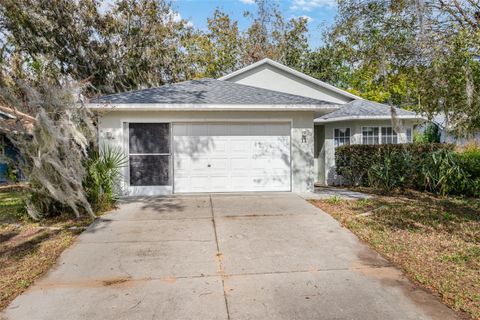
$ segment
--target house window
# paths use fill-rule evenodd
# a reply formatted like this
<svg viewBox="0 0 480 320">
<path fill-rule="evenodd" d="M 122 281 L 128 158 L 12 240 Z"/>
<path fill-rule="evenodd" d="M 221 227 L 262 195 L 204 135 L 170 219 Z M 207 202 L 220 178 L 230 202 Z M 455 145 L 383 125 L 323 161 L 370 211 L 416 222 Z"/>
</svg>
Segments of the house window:
<svg viewBox="0 0 480 320">
<path fill-rule="evenodd" d="M 349 145 L 350 143 L 350 128 L 335 128 L 334 131 L 334 146 L 335 148 L 343 145 Z"/>
<path fill-rule="evenodd" d="M 409 143 L 413 142 L 412 135 L 412 130 L 411 128 L 407 128 L 406 130 L 406 134 L 407 142 Z"/>
<path fill-rule="evenodd" d="M 392 127 L 362 127 L 362 144 L 398 144 L 398 135 Z"/>
<path fill-rule="evenodd" d="M 397 144 L 398 142 L 398 138 L 397 134 L 393 128 L 391 127 L 381 127 L 381 143 L 384 144 Z"/>
<path fill-rule="evenodd" d="M 365 144 L 379 144 L 379 127 L 362 127 L 362 143 Z"/>
</svg>

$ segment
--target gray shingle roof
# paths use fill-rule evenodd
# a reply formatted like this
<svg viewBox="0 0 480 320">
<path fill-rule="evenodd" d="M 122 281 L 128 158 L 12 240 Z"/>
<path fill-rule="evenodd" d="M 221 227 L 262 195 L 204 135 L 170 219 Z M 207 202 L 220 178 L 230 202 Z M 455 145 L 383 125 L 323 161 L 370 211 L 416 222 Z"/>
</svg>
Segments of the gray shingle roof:
<svg viewBox="0 0 480 320">
<path fill-rule="evenodd" d="M 200 79 L 165 85 L 158 87 L 121 93 L 103 96 L 91 100 L 90 103 L 132 104 L 231 104 L 235 105 L 250 104 L 272 105 L 276 104 L 315 105 L 333 104 L 325 101 L 259 88 L 226 81 L 211 79 Z"/>
<path fill-rule="evenodd" d="M 319 118 L 315 119 L 315 122 L 328 122 L 345 120 L 366 119 L 387 119 L 391 117 L 391 107 L 387 105 L 367 100 L 354 100 L 344 105 L 338 110 L 327 114 Z M 394 107 L 396 113 L 399 118 L 419 118 L 416 113 L 399 108 Z"/>
</svg>

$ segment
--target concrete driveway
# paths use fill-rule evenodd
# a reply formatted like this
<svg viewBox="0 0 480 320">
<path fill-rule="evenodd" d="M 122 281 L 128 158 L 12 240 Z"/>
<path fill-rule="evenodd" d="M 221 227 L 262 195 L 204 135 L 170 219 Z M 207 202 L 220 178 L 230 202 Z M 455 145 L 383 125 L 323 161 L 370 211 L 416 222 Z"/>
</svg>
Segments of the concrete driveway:
<svg viewBox="0 0 480 320">
<path fill-rule="evenodd" d="M 392 267 L 329 216 L 294 194 L 288 193 L 254 195 L 206 195 L 128 200 L 117 210 L 104 216 L 81 235 L 76 243 L 62 255 L 56 267 L 10 305 L 2 315 L 8 319 L 163 319 L 167 320 L 180 319 L 368 319 L 456 319 L 455 314 L 431 295 L 417 288 L 404 278 L 399 270 Z"/>
</svg>

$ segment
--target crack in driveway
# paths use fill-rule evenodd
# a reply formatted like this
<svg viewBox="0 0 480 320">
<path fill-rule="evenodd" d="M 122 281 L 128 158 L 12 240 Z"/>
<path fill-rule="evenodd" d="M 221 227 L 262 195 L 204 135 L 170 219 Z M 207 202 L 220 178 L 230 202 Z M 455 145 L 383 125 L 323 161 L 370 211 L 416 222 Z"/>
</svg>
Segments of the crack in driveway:
<svg viewBox="0 0 480 320">
<path fill-rule="evenodd" d="M 224 271 L 223 260 L 222 262 L 223 255 L 220 249 L 218 238 L 217 230 L 214 211 L 212 198 L 210 194 L 209 198 L 210 200 L 210 206 L 211 210 L 213 227 L 215 236 L 216 248 L 217 248 L 216 261 L 217 261 L 221 278 L 224 298 L 226 311 L 227 315 L 227 319 L 230 320 L 230 316 L 228 300 L 226 291 L 225 280 L 226 275 L 225 275 Z"/>
</svg>

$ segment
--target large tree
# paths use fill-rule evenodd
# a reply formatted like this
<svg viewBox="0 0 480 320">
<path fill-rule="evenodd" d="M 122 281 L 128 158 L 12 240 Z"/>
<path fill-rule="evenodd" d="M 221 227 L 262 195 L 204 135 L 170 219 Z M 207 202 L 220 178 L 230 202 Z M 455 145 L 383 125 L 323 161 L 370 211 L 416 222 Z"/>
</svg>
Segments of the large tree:
<svg viewBox="0 0 480 320">
<path fill-rule="evenodd" d="M 241 58 L 243 37 L 238 27 L 238 22 L 231 19 L 229 15 L 217 9 L 214 13 L 212 17 L 207 19 L 208 27 L 208 31 L 196 39 L 200 46 L 202 53 L 199 57 L 204 66 L 197 76 L 203 76 L 215 78 L 231 72 L 243 66 Z"/>
<path fill-rule="evenodd" d="M 66 79 L 89 80 L 95 90 L 105 93 L 129 90 L 183 80 L 190 77 L 194 73 L 185 62 L 189 53 L 184 44 L 188 44 L 187 40 L 194 32 L 185 20 L 181 19 L 172 10 L 169 4 L 162 0 L 120 0 L 113 2 L 111 8 L 104 13 L 100 12 L 100 2 L 95 0 L 5 0 L 0 3 L 0 39 L 4 39 L 3 46 L 4 78 L 6 73 L 24 77 L 28 76 L 44 79 L 48 77 L 60 83 Z"/>
<path fill-rule="evenodd" d="M 326 59 L 327 69 L 340 73 L 336 81 L 351 91 L 366 98 L 413 109 L 425 113 L 430 116 L 439 112 L 445 113 L 458 134 L 467 134 L 480 128 L 480 94 L 477 87 L 480 83 L 479 62 L 479 23 L 480 13 L 478 1 L 412 0 L 392 1 L 378 0 L 338 0 L 338 15 L 332 28 L 326 32 L 325 47 L 330 49 L 329 55 L 336 57 L 330 64 Z M 317 54 L 322 54 L 323 47 Z"/>
<path fill-rule="evenodd" d="M 278 8 L 277 4 L 271 1 L 265 0 L 255 0 L 257 7 L 256 12 L 246 12 L 245 16 L 251 19 L 251 23 L 245 32 L 243 60 L 244 64 L 250 64 L 258 61 L 264 58 L 270 58 L 278 61 L 298 69 L 302 67 L 305 58 L 309 51 L 307 35 L 308 31 L 308 20 L 302 17 L 286 20 Z"/>
</svg>

